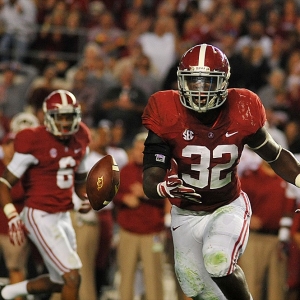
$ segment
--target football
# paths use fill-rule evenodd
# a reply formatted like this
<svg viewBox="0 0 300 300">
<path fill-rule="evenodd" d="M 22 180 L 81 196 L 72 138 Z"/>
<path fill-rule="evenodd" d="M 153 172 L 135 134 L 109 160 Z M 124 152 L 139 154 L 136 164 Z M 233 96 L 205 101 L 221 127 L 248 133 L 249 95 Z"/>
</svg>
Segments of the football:
<svg viewBox="0 0 300 300">
<path fill-rule="evenodd" d="M 119 168 L 112 155 L 107 155 L 102 158 L 93 166 L 89 172 L 87 177 L 86 188 L 87 195 L 90 203 L 93 209 L 97 211 L 101 209 L 107 205 L 111 202 L 118 191 L 120 183 L 120 173 Z"/>
</svg>

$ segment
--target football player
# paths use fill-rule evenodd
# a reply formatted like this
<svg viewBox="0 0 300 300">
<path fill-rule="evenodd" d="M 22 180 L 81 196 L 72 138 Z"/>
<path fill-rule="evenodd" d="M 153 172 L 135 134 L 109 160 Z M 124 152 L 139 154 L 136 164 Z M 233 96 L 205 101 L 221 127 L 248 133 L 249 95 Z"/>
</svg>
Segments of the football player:
<svg viewBox="0 0 300 300">
<path fill-rule="evenodd" d="M 237 167 L 245 143 L 270 164 L 274 171 L 287 181 L 300 187 L 300 165 L 293 155 L 274 141 L 265 128 L 266 118 L 265 111 L 258 96 L 249 90 L 237 88 L 228 89 L 230 74 L 230 67 L 227 57 L 216 47 L 206 44 L 200 44 L 189 49 L 181 58 L 177 73 L 179 91 L 171 90 L 157 92 L 151 96 L 143 114 L 143 124 L 149 131 L 144 150 L 144 191 L 149 198 L 169 198 L 172 204 L 171 217 L 171 227 L 174 243 L 175 268 L 178 280 L 185 294 L 194 299 L 212 299 L 247 300 L 252 299 L 242 270 L 237 264 L 238 259 L 245 249 L 248 239 L 251 208 L 247 195 L 242 191 L 237 173 Z"/>
<path fill-rule="evenodd" d="M 76 252 L 76 240 L 69 213 L 73 207 L 72 196 L 73 189 L 82 201 L 80 212 L 86 212 L 90 210 L 89 202 L 86 197 L 85 183 L 87 172 L 85 163 L 90 137 L 88 128 L 81 121 L 81 110 L 73 94 L 65 90 L 55 90 L 45 100 L 43 106 L 45 118 L 45 125 L 22 130 L 15 136 L 15 155 L 0 178 L 0 197 L 1 205 L 8 220 L 10 240 L 14 244 L 22 244 L 27 235 L 37 247 L 42 256 L 49 273 L 40 277 L 11 285 L 2 286 L 0 290 L 0 299 L 12 299 L 20 295 L 61 292 L 63 299 L 78 299 L 78 293 L 80 282 L 79 270 L 82 264 Z M 25 207 L 19 215 L 12 203 L 10 192 L 11 187 L 15 185 L 21 176 L 26 198 Z"/>
</svg>

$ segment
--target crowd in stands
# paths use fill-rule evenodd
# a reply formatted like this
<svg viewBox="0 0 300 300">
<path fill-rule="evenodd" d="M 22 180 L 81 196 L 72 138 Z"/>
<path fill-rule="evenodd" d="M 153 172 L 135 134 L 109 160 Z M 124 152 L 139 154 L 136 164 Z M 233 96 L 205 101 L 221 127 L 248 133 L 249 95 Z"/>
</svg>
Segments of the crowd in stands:
<svg viewBox="0 0 300 300">
<path fill-rule="evenodd" d="M 143 109 L 152 93 L 160 90 L 177 89 L 177 79 L 176 72 L 179 59 L 184 52 L 192 46 L 201 43 L 213 44 L 222 50 L 228 57 L 231 67 L 230 88 L 247 88 L 258 94 L 267 111 L 269 126 L 273 127 L 283 135 L 289 150 L 297 155 L 300 151 L 300 0 L 123 0 L 0 0 L 0 142 L 9 131 L 9 121 L 18 113 L 25 111 L 33 113 L 43 123 L 42 102 L 51 91 L 61 88 L 70 90 L 81 104 L 83 121 L 91 128 L 97 128 L 103 119 L 111 123 L 112 142 L 110 146 L 120 147 L 129 151 L 136 134 L 142 131 L 141 116 Z M 300 290 L 300 277 L 292 288 Z"/>
<path fill-rule="evenodd" d="M 30 107 L 36 113 L 40 109 L 45 93 L 59 87 L 71 89 L 79 99 L 84 109 L 84 121 L 90 126 L 95 126 L 103 117 L 122 125 L 126 132 L 126 126 L 138 129 L 142 128 L 140 123 L 128 124 L 128 119 L 123 116 L 131 116 L 130 120 L 139 119 L 142 108 L 150 95 L 161 89 L 177 89 L 176 72 L 178 59 L 190 46 L 201 43 L 210 43 L 220 48 L 228 56 L 231 66 L 230 87 L 245 87 L 259 94 L 265 107 L 271 109 L 276 117 L 276 123 L 283 131 L 287 121 L 297 119 L 300 109 L 298 98 L 300 91 L 300 28 L 299 1 L 295 0 L 282 1 L 278 0 L 259 1 L 217 0 L 195 1 L 174 0 L 156 1 L 92 1 L 76 0 L 70 1 L 50 0 L 46 1 L 32 0 L 2 0 L 0 18 L 2 28 L 0 42 L 0 64 L 4 78 L 8 69 L 26 81 L 22 81 L 23 86 L 12 87 L 24 96 L 7 94 L 8 88 L 12 83 L 1 84 L 1 105 L 3 112 L 3 119 Z M 130 145 L 130 140 L 121 142 L 122 147 Z M 110 114 L 116 105 L 120 113 Z M 128 92 L 130 101 L 125 101 Z M 141 103 L 135 102 L 137 97 Z M 135 135 L 132 131 L 130 139 Z M 123 133 L 128 138 L 128 132 Z"/>
</svg>

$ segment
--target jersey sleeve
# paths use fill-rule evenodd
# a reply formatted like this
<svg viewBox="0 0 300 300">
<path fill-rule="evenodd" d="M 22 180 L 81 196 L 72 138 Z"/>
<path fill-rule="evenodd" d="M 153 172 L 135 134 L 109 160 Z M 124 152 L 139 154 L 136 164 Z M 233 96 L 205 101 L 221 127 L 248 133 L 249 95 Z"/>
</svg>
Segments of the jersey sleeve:
<svg viewBox="0 0 300 300">
<path fill-rule="evenodd" d="M 14 146 L 15 152 L 26 154 L 28 153 L 32 153 L 32 147 L 33 145 L 37 145 L 37 143 L 41 143 L 43 141 L 35 141 L 35 137 L 34 130 L 33 130 L 30 128 L 26 129 L 21 130 L 23 131 L 18 132 L 15 138 L 14 142 Z"/>
<path fill-rule="evenodd" d="M 179 100 L 179 96 L 177 91 L 169 90 L 156 92 L 150 97 L 148 102 L 144 110 L 142 117 L 142 123 L 147 129 L 152 131 L 158 135 L 158 136 L 163 137 L 167 133 L 171 131 L 172 132 L 176 124 L 180 123 L 180 120 L 185 113 L 183 109 L 184 109 Z"/>
<path fill-rule="evenodd" d="M 91 139 L 91 134 L 89 128 L 82 122 L 81 121 L 79 129 L 80 137 L 83 143 L 87 145 L 86 146 L 90 143 Z"/>
<path fill-rule="evenodd" d="M 260 99 L 256 94 L 249 90 L 245 89 L 229 89 L 228 104 L 229 108 L 229 117 L 233 123 L 236 123 L 239 128 L 244 131 L 246 135 L 252 135 L 265 125 L 266 121 L 266 115 L 265 110 Z"/>
<path fill-rule="evenodd" d="M 150 97 L 148 102 L 144 110 L 142 117 L 142 122 L 145 127 L 149 130 L 150 130 L 156 133 L 157 134 L 159 133 L 161 125 L 160 121 L 161 119 L 159 113 L 157 102 L 155 95 L 155 94 Z"/>
</svg>

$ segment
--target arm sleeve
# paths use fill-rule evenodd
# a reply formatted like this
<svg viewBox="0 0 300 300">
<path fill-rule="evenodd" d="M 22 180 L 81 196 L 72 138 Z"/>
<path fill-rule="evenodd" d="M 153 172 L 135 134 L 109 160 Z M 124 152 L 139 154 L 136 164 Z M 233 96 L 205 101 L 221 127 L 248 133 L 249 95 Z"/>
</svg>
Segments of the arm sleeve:
<svg viewBox="0 0 300 300">
<path fill-rule="evenodd" d="M 7 167 L 8 170 L 14 175 L 19 178 L 22 176 L 29 167 L 30 165 L 39 163 L 38 162 L 38 158 L 37 160 L 33 155 L 29 154 L 26 154 L 15 152 L 13 158 Z"/>
<path fill-rule="evenodd" d="M 144 157 L 143 163 L 144 169 L 144 170 L 151 167 L 160 167 L 166 170 L 166 169 L 170 168 L 171 154 L 171 150 L 168 144 L 163 141 L 160 137 L 153 132 L 149 130 L 148 136 L 145 142 Z"/>
</svg>

